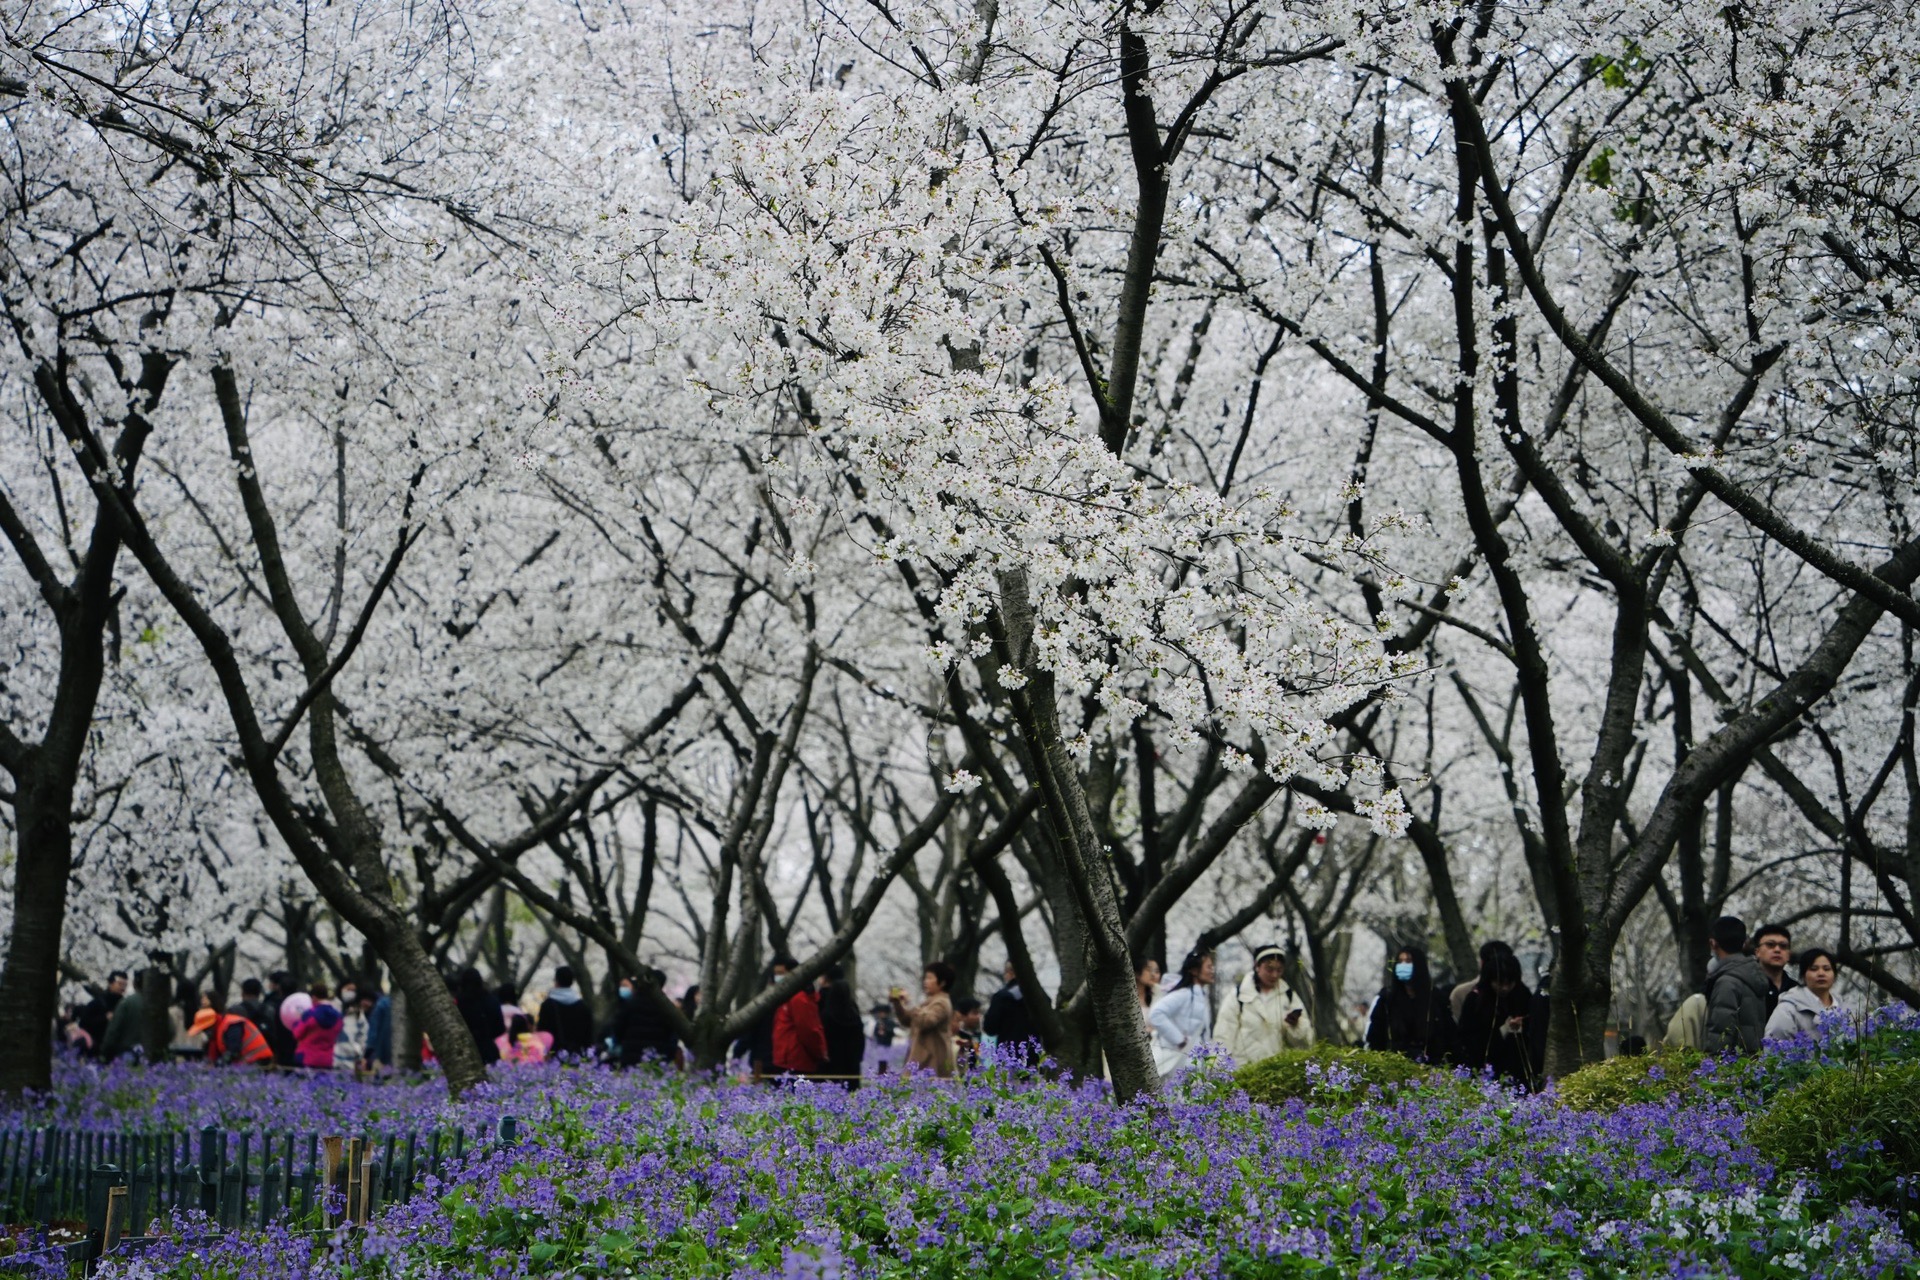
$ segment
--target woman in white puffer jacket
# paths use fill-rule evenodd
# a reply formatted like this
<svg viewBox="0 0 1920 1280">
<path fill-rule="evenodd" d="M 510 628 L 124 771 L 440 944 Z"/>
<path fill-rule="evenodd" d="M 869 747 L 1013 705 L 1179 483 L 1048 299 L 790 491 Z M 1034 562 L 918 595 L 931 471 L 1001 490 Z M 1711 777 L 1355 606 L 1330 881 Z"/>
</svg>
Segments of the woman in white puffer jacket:
<svg viewBox="0 0 1920 1280">
<path fill-rule="evenodd" d="M 1273 1056 L 1285 1049 L 1307 1049 L 1314 1044 L 1314 1032 L 1303 1003 L 1284 980 L 1284 953 L 1278 946 L 1267 945 L 1255 953 L 1253 969 L 1221 1004 L 1213 1035 L 1238 1065 L 1247 1065 Z"/>
<path fill-rule="evenodd" d="M 1190 953 L 1182 964 L 1178 979 L 1171 990 L 1151 1006 L 1148 1017 L 1153 1032 L 1152 1047 L 1156 1063 L 1163 1078 L 1186 1063 L 1195 1047 L 1208 1038 L 1212 1026 L 1211 989 L 1214 979 L 1214 961 L 1211 952 L 1197 950 Z"/>
<path fill-rule="evenodd" d="M 1764 1028 L 1764 1041 L 1788 1040 L 1800 1032 L 1813 1030 L 1821 1017 L 1836 1006 L 1832 991 L 1837 975 L 1836 965 L 1831 953 L 1819 948 L 1810 948 L 1798 957 L 1802 985 L 1782 993 Z"/>
</svg>

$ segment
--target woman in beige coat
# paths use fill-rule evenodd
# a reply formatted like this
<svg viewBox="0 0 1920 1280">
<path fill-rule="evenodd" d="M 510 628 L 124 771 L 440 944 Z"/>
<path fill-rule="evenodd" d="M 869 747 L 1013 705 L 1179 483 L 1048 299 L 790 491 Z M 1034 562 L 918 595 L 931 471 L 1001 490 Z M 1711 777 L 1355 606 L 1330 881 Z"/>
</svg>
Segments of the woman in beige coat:
<svg viewBox="0 0 1920 1280">
<path fill-rule="evenodd" d="M 943 1078 L 953 1075 L 955 1057 L 954 1036 L 954 1011 L 948 992 L 956 976 L 952 965 L 936 960 L 924 967 L 922 985 L 925 998 L 921 1004 L 911 1007 L 905 1004 L 905 992 L 896 987 L 891 994 L 891 1001 L 897 1021 L 909 1031 L 910 1039 L 907 1062 Z"/>
<path fill-rule="evenodd" d="M 1284 981 L 1284 953 L 1278 946 L 1268 945 L 1256 952 L 1253 969 L 1221 1004 L 1214 1028 L 1214 1038 L 1243 1066 L 1271 1057 L 1286 1049 L 1306 1049 L 1314 1044 L 1314 1033 L 1303 1003 Z"/>
</svg>

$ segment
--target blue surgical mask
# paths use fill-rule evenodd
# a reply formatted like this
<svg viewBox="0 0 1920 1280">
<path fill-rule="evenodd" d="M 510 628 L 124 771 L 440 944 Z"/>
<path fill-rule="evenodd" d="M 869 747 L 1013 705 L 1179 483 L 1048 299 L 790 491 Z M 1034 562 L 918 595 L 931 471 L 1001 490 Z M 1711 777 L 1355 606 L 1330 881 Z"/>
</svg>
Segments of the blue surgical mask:
<svg viewBox="0 0 1920 1280">
<path fill-rule="evenodd" d="M 632 988 L 623 986 L 619 990 L 619 998 L 623 1000 L 631 999 L 634 993 Z"/>
<path fill-rule="evenodd" d="M 1410 981 L 1414 975 L 1414 965 L 1410 962 L 1397 962 L 1393 971 L 1396 978 L 1401 981 Z"/>
</svg>

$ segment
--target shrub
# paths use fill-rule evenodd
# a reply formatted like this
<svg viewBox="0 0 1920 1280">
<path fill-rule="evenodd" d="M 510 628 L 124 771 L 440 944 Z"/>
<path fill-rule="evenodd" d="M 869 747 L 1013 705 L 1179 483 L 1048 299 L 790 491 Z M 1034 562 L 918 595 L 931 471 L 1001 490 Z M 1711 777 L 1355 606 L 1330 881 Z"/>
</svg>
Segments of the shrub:
<svg viewBox="0 0 1920 1280">
<path fill-rule="evenodd" d="M 1696 1049 L 1667 1048 L 1650 1055 L 1621 1056 L 1602 1062 L 1589 1064 L 1558 1080 L 1556 1087 L 1563 1103 L 1582 1111 L 1611 1112 L 1631 1104 L 1659 1102 L 1678 1094 L 1697 1092 L 1696 1073 L 1705 1055 Z"/>
<path fill-rule="evenodd" d="M 1320 1044 L 1309 1050 L 1288 1050 L 1237 1070 L 1235 1080 L 1254 1102 L 1276 1105 L 1295 1098 L 1321 1105 L 1350 1105 L 1372 1095 L 1429 1082 L 1441 1077 L 1437 1070 L 1398 1054 Z"/>
<path fill-rule="evenodd" d="M 1832 1203 L 1860 1200 L 1878 1204 L 1900 1215 L 1910 1232 L 1920 1227 L 1920 1061 L 1858 1067 L 1831 1067 L 1816 1072 L 1778 1096 L 1749 1122 L 1748 1134 L 1758 1152 L 1778 1165 L 1812 1174 Z"/>
</svg>

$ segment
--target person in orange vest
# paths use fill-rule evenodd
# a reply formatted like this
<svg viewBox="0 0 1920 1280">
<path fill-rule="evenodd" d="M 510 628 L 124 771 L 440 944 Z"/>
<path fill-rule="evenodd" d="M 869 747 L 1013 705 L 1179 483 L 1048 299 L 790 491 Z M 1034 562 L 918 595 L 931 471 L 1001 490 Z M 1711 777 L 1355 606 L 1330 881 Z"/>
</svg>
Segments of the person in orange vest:
<svg viewBox="0 0 1920 1280">
<path fill-rule="evenodd" d="M 274 1060 L 273 1050 L 257 1024 L 245 1016 L 220 1011 L 214 1008 L 203 1008 L 197 1014 L 191 1026 L 192 1033 L 208 1033 L 207 1056 L 209 1061 L 218 1064 L 242 1063 L 269 1066 Z"/>
</svg>

